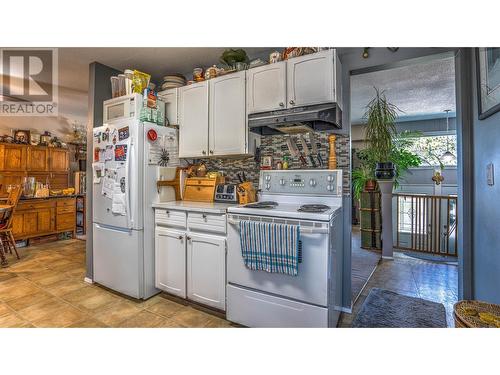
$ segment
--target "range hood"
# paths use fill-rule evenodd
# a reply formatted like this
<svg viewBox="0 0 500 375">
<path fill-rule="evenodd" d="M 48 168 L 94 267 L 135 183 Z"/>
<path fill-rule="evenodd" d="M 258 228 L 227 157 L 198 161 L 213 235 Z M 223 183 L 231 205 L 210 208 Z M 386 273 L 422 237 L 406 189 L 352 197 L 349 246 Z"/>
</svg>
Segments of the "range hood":
<svg viewBox="0 0 500 375">
<path fill-rule="evenodd" d="M 322 104 L 298 107 L 287 109 L 251 114 L 248 117 L 248 122 L 249 130 L 260 135 L 269 135 L 290 134 L 303 133 L 313 131 L 327 131 L 342 128 L 342 112 L 336 103 Z"/>
</svg>

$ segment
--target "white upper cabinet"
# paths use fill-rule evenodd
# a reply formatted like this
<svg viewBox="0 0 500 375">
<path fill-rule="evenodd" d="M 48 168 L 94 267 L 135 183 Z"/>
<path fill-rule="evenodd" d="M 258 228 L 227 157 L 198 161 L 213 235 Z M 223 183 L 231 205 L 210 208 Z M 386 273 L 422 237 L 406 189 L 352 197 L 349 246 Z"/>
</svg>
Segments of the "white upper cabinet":
<svg viewBox="0 0 500 375">
<path fill-rule="evenodd" d="M 247 72 L 247 106 L 248 114 L 282 109 L 286 107 L 286 62 L 281 62 L 250 69 Z"/>
<path fill-rule="evenodd" d="M 157 288 L 186 299 L 186 241 L 184 232 L 157 227 L 155 235 L 155 283 Z"/>
<path fill-rule="evenodd" d="M 241 72 L 230 74 L 209 80 L 210 91 L 209 120 L 209 156 L 244 154 L 246 152 L 247 136 L 246 102 L 245 97 L 245 70 Z"/>
<path fill-rule="evenodd" d="M 179 157 L 183 158 L 192 157 L 204 157 L 208 156 L 208 133 L 209 111 L 209 81 L 205 81 L 179 88 L 178 104 L 179 110 Z"/>
<path fill-rule="evenodd" d="M 225 270 L 226 266 L 225 261 L 226 256 L 225 251 L 225 237 L 193 234 L 188 234 L 187 257 L 187 289 L 188 298 L 194 301 L 223 310 L 225 310 L 225 293 L 226 283 Z"/>
<path fill-rule="evenodd" d="M 328 50 L 287 60 L 287 107 L 292 108 L 296 106 L 300 106 L 325 103 L 326 102 L 335 102 L 335 49 Z"/>
<path fill-rule="evenodd" d="M 169 125 L 179 125 L 178 118 L 178 88 L 172 88 L 174 89 L 165 90 L 158 93 L 158 97 L 165 103 L 165 118 L 167 119 L 166 123 Z"/>
</svg>

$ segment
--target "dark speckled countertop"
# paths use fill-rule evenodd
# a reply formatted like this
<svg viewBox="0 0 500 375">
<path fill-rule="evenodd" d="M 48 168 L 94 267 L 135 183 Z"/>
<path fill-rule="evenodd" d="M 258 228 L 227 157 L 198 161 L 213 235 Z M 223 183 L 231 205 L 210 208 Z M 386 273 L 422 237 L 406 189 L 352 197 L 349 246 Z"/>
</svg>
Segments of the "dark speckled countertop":
<svg viewBox="0 0 500 375">
<path fill-rule="evenodd" d="M 75 194 L 71 195 L 61 195 L 45 197 L 25 197 L 23 195 L 20 199 L 21 201 L 34 200 L 54 199 L 59 198 L 75 198 L 79 196 L 84 196 L 81 194 Z"/>
</svg>

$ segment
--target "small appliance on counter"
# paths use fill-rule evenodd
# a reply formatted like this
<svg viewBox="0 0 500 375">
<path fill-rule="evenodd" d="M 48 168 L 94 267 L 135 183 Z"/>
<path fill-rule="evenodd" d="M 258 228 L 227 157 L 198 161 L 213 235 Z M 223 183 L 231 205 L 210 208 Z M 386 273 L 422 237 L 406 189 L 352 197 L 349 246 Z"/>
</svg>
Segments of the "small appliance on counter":
<svg viewBox="0 0 500 375">
<path fill-rule="evenodd" d="M 218 184 L 216 188 L 215 195 L 215 202 L 230 203 L 238 203 L 237 186 L 236 184 Z"/>
</svg>

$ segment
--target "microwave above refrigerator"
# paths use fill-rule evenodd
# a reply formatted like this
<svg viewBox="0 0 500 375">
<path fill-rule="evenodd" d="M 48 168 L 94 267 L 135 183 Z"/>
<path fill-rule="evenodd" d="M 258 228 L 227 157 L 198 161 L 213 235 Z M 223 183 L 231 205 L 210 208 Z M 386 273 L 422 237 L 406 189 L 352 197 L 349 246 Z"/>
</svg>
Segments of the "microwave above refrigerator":
<svg viewBox="0 0 500 375">
<path fill-rule="evenodd" d="M 134 118 L 139 118 L 141 109 L 143 105 L 143 99 L 142 95 L 138 94 L 132 94 L 123 96 L 108 100 L 104 101 L 103 106 L 103 123 L 116 120 Z"/>
<path fill-rule="evenodd" d="M 148 118 L 147 112 L 143 114 L 143 118 L 141 118 L 141 111 L 143 108 L 143 96 L 139 94 L 136 93 L 104 101 L 103 106 L 103 124 L 113 121 L 131 119 L 140 119 L 144 121 L 156 123 L 163 126 L 165 115 L 165 103 L 158 98 L 156 102 L 157 109 L 149 109 L 150 118 Z M 153 112 L 156 112 L 156 117 L 152 117 Z"/>
</svg>

